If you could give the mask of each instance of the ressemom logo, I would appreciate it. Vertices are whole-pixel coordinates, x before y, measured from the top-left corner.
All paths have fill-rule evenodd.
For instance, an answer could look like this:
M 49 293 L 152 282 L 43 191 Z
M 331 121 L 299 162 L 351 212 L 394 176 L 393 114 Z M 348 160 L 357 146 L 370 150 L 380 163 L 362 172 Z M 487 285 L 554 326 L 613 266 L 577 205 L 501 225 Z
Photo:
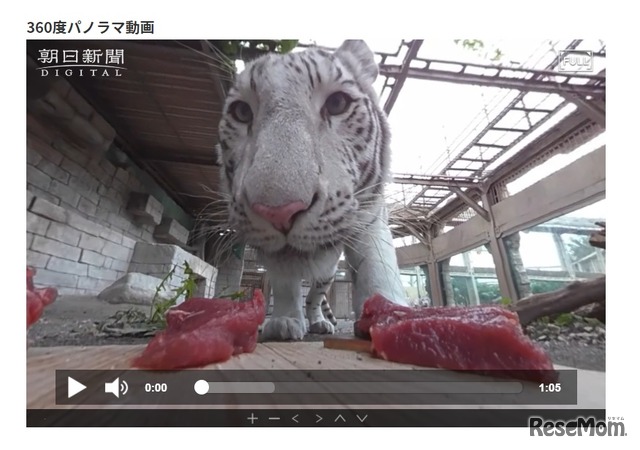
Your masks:
M 532 416 L 529 420 L 530 436 L 581 436 L 585 435 L 592 436 L 626 436 L 625 426 L 622 418 L 615 418 L 621 420 L 612 420 L 614 418 L 610 418 L 606 422 L 602 420 L 598 421 L 593 417 L 579 417 L 573 420 L 567 421 L 545 421 L 542 417 Z

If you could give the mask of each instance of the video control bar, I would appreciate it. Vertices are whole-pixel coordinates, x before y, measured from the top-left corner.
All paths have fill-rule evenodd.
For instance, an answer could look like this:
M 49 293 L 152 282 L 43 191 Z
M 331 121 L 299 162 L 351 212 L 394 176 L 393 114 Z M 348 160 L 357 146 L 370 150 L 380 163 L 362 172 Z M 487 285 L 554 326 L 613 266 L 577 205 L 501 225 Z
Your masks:
M 577 370 L 561 371 L 557 383 L 542 383 L 440 370 L 329 370 L 307 371 L 275 370 L 194 370 L 172 371 L 116 370 L 57 370 L 56 375 L 56 404 L 63 405 L 313 405 L 471 405 L 475 404 L 492 405 L 577 405 Z

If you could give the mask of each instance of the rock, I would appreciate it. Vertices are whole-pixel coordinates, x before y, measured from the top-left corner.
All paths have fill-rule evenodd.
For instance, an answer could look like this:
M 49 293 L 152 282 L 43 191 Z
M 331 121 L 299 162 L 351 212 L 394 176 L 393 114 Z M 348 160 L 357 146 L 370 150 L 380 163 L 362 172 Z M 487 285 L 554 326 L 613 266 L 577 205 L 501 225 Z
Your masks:
M 538 337 L 537 336 L 537 340 L 542 341 L 547 341 L 549 339 L 548 336 L 543 334 L 544 335 L 542 335 Z
M 586 332 L 591 332 L 595 329 L 591 326 L 586 326 L 582 329 Z
M 583 332 L 580 333 L 576 333 L 576 334 L 579 339 L 588 341 L 592 336 L 593 335 L 591 333 Z
M 548 324 L 547 326 L 547 330 L 552 333 L 558 334 L 561 330 L 561 327 L 557 326 L 559 325 L 552 324 Z
M 141 305 L 151 305 L 156 294 L 156 290 L 162 280 L 155 277 L 139 273 L 128 273 L 103 290 L 98 296 L 99 299 L 113 304 L 119 304 L 123 303 Z M 170 298 L 170 294 L 165 291 L 161 291 L 158 295 L 158 300 L 166 300 Z

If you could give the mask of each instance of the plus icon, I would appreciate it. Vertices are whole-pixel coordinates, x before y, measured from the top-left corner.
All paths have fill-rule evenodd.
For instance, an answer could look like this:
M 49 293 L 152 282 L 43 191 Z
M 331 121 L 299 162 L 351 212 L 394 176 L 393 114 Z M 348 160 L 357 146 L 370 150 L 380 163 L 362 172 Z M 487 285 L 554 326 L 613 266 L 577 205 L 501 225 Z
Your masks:
M 257 419 L 258 421 L 258 417 L 255 416 L 253 412 L 252 412 L 251 416 L 247 417 L 247 421 L 248 420 L 251 422 L 252 426 Z

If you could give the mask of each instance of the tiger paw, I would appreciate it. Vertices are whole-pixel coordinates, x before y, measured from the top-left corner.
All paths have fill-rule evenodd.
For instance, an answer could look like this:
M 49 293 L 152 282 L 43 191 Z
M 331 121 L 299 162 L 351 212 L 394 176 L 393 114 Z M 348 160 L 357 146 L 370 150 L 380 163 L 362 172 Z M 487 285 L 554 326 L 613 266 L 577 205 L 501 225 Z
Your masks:
M 334 325 L 330 322 L 326 320 L 321 320 L 310 325 L 309 329 L 309 333 L 318 334 L 335 334 L 335 329 Z
M 260 339 L 262 341 L 277 341 L 302 340 L 306 332 L 304 321 L 290 317 L 276 317 L 268 320 L 262 331 Z

